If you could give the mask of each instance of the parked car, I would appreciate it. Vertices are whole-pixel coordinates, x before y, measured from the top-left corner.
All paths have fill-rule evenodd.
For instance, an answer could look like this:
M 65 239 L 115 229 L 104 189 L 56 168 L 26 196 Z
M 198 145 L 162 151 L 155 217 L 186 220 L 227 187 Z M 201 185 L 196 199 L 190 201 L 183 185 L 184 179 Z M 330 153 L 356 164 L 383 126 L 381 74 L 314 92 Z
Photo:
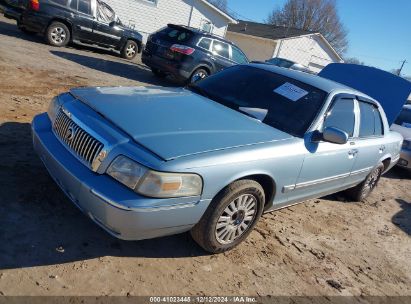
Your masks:
M 392 130 L 398 132 L 404 137 L 404 141 L 402 147 L 400 159 L 398 162 L 398 166 L 406 168 L 411 170 L 411 104 L 406 104 L 403 109 L 399 116 L 391 127 Z
M 120 53 L 122 57 L 132 60 L 143 48 L 142 39 L 142 35 L 136 31 L 124 26 L 112 8 L 107 4 L 100 0 L 27 0 L 23 2 L 19 1 L 19 5 L 14 6 L 9 6 L 4 13 L 6 17 L 16 19 L 18 27 L 26 33 L 31 34 L 39 33 L 45 36 L 47 42 L 51 45 L 59 47 L 65 46 L 71 41 L 78 44 L 86 44 L 112 50 Z
M 180 81 L 196 82 L 197 81 L 233 65 L 249 63 L 246 55 L 236 46 L 232 43 L 220 37 L 200 30 L 185 26 L 169 24 L 168 26 L 149 36 L 146 46 L 142 53 L 142 62 L 148 66 L 156 76 L 163 77 L 170 74 Z
M 317 76 L 267 65 L 253 64 L 234 66 L 185 88 L 139 87 L 102 87 L 73 89 L 53 99 L 47 112 L 35 117 L 32 124 L 34 147 L 53 178 L 70 199 L 89 217 L 113 236 L 128 240 L 146 239 L 190 231 L 195 241 L 207 251 L 217 253 L 231 249 L 247 237 L 263 213 L 347 189 L 354 200 L 364 200 L 376 186 L 382 173 L 390 169 L 398 161 L 402 138 L 400 134 L 390 131 L 384 111 L 378 102 L 364 94 L 338 83 Z
M 280 67 L 306 72 L 307 73 L 314 74 L 314 72 L 312 71 L 307 67 L 299 63 L 286 59 L 278 57 L 276 57 L 267 60 L 263 62 L 259 61 L 255 61 L 252 63 L 261 63 L 273 65 Z

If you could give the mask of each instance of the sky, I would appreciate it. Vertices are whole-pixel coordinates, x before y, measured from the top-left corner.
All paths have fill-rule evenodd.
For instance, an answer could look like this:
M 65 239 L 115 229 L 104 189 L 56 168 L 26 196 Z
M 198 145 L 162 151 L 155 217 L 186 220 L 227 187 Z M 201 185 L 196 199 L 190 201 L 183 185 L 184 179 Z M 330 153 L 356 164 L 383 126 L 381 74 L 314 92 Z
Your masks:
M 408 60 L 402 71 L 402 75 L 411 76 L 411 0 L 337 0 L 337 6 L 340 17 L 348 32 L 349 47 L 345 57 L 355 57 L 366 64 L 390 71 L 394 69 L 400 68 L 402 60 Z M 228 0 L 228 7 L 240 15 L 239 18 L 246 18 L 258 22 L 264 22 L 269 14 L 274 8 L 282 6 L 286 0 Z

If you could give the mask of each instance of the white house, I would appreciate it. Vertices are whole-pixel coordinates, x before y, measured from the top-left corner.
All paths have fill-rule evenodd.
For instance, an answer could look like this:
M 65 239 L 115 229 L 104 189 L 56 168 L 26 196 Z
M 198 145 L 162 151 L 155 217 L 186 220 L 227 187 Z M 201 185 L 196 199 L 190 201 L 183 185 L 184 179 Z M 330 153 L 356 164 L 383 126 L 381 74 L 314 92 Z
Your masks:
M 105 0 L 115 11 L 125 25 L 135 28 L 143 35 L 145 44 L 148 35 L 156 31 L 170 23 L 189 26 L 205 30 L 224 37 L 227 30 L 228 23 L 236 23 L 236 20 L 212 4 L 205 0 Z
M 343 62 L 340 56 L 320 33 L 316 33 L 294 28 L 277 26 L 246 21 L 240 21 L 236 24 L 230 24 L 228 28 L 226 38 L 237 44 L 247 55 L 252 60 L 266 60 L 274 57 L 278 57 L 288 59 L 306 66 L 314 72 L 318 72 L 324 67 L 330 63 Z

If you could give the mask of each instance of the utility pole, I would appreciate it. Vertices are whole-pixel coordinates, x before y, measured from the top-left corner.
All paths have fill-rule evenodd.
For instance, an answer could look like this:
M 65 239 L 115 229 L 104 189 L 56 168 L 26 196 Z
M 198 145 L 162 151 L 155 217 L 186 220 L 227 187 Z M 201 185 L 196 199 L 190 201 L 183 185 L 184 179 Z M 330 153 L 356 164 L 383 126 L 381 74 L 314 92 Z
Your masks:
M 398 74 L 396 75 L 400 76 L 403 68 L 406 62 L 407 64 L 407 62 L 405 59 L 404 61 L 403 59 L 402 64 L 399 70 L 398 69 Z

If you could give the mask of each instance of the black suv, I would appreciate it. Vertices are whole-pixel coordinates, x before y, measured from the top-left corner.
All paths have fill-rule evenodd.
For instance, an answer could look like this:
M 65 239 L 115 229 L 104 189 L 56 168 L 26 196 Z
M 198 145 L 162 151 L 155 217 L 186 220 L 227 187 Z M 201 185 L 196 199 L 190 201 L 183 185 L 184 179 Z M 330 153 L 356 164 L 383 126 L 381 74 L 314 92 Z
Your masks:
M 195 82 L 217 72 L 233 65 L 249 63 L 246 55 L 236 46 L 232 43 L 222 38 L 190 27 L 170 24 L 168 26 L 149 36 L 146 46 L 142 53 L 142 62 L 149 66 L 154 74 L 159 77 L 162 77 L 170 74 L 178 80 L 182 81 Z
M 39 33 L 43 34 L 50 45 L 57 46 L 64 46 L 70 41 L 80 44 L 94 45 L 101 48 L 110 49 L 119 52 L 125 59 L 133 59 L 142 49 L 142 35 L 136 31 L 124 26 L 116 15 L 112 8 L 101 0 L 27 0 L 15 7 L 10 7 L 5 10 L 5 16 L 16 19 L 18 27 L 23 31 L 27 33 Z

